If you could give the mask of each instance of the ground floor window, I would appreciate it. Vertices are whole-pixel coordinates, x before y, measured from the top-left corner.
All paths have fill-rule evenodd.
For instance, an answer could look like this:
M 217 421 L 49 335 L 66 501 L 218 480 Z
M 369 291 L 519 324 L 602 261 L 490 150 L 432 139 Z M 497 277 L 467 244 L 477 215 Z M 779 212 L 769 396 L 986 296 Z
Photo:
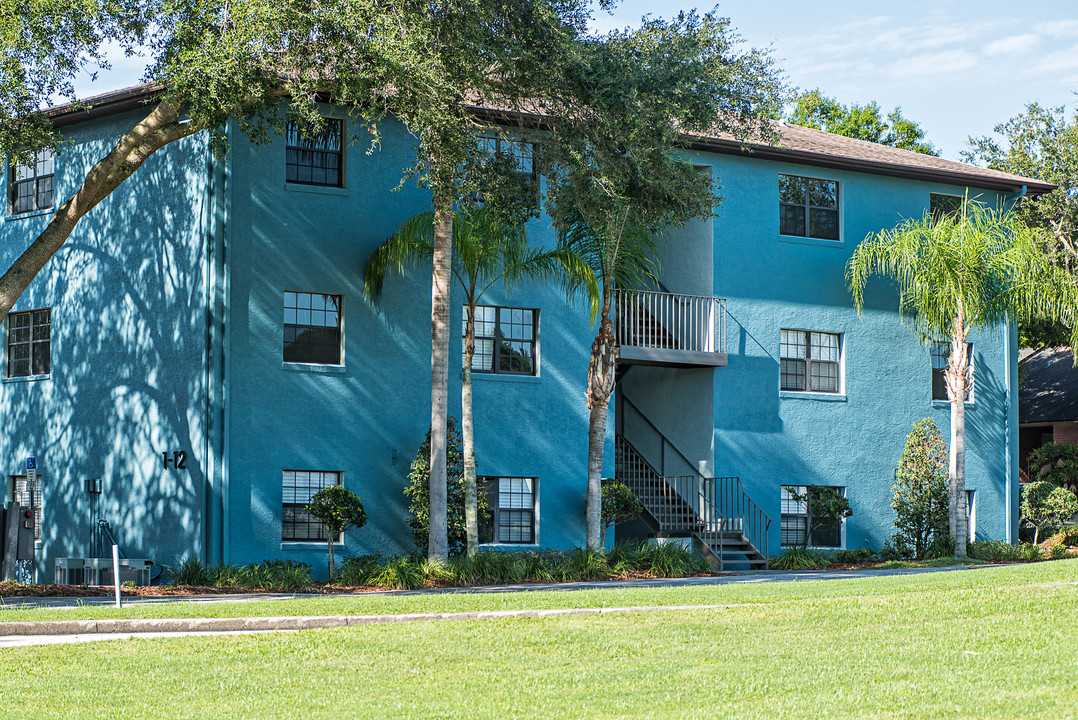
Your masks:
M 319 490 L 334 485 L 341 485 L 340 473 L 331 471 L 285 470 L 283 474 L 282 541 L 326 541 L 326 531 L 321 521 L 313 517 L 304 508 Z M 338 537 L 337 542 L 343 541 Z
M 34 516 L 34 536 L 36 542 L 42 539 L 43 510 L 42 493 L 42 476 L 38 475 L 32 485 L 28 483 L 26 475 L 9 475 L 8 491 L 6 500 L 15 502 L 22 506 L 32 508 Z
M 834 548 L 843 547 L 843 523 L 841 519 L 822 523 L 811 518 L 806 497 L 810 486 L 783 486 L 781 490 L 780 509 L 780 544 L 785 547 L 801 547 L 806 545 L 806 536 L 811 532 L 807 543 L 809 547 Z M 830 489 L 836 490 L 844 497 L 846 493 L 845 487 L 831 486 Z
M 517 477 L 483 477 L 480 483 L 487 497 L 491 513 L 492 528 L 489 534 L 495 543 L 518 544 L 535 544 L 538 508 L 537 497 L 537 478 Z

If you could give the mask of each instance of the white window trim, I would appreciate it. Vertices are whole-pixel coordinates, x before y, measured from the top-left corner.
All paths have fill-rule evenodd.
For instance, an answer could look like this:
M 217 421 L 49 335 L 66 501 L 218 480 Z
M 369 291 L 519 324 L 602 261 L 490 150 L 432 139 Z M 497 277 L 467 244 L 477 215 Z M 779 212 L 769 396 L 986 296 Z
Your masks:
M 836 401 L 844 401 L 846 397 L 845 376 L 846 344 L 846 334 L 841 332 L 827 331 L 793 327 L 781 327 L 779 335 L 779 381 L 778 385 L 780 398 L 784 397 L 809 398 Z M 781 361 L 788 358 L 782 358 L 782 330 L 788 331 L 834 335 L 838 337 L 838 389 L 834 392 L 821 391 L 808 389 L 809 385 L 809 362 L 806 358 L 806 390 L 783 389 L 782 382 Z

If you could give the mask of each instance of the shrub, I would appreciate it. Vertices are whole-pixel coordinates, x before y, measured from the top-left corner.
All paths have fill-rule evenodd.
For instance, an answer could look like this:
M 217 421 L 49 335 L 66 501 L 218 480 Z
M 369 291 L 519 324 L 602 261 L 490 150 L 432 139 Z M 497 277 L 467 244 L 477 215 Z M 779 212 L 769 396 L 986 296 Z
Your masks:
M 214 584 L 212 575 L 199 558 L 185 557 L 175 566 L 166 566 L 165 569 L 168 574 L 173 585 L 201 586 L 210 586 Z
M 833 552 L 830 556 L 832 562 L 846 564 L 856 564 L 875 561 L 878 557 L 878 554 L 870 548 L 858 548 Z
M 1078 499 L 1073 492 L 1048 482 L 1039 481 L 1021 486 L 1021 504 L 1020 509 L 1021 521 L 1035 528 L 1033 544 L 1036 544 L 1041 530 L 1050 525 L 1058 525 L 1073 518 L 1078 512 Z
M 605 547 L 605 539 L 607 530 L 609 526 L 627 521 L 638 517 L 643 511 L 643 506 L 629 487 L 617 479 L 603 479 L 601 489 L 601 501 L 600 518 L 602 529 L 602 546 Z
M 332 579 L 336 584 L 346 586 L 362 586 L 372 584 L 372 579 L 381 571 L 383 564 L 381 554 L 368 554 L 357 556 L 347 556 L 343 559 L 338 574 Z
M 1068 526 L 1062 528 L 1052 537 L 1045 543 L 1060 544 L 1069 547 L 1073 547 L 1078 546 L 1078 527 L 1074 526 Z
M 894 540 L 909 548 L 914 559 L 922 559 L 928 556 L 933 538 L 948 535 L 949 505 L 947 472 L 948 462 L 948 450 L 940 432 L 931 419 L 924 419 L 914 424 L 897 467 L 892 492 L 892 506 L 896 513 Z
M 426 578 L 422 562 L 412 556 L 402 556 L 392 560 L 380 568 L 379 572 L 371 579 L 371 584 L 382 587 L 393 589 L 416 589 L 424 586 Z
M 915 556 L 914 550 L 907 544 L 905 538 L 898 533 L 894 533 L 889 541 L 885 542 L 884 546 L 879 554 L 880 559 L 885 562 L 892 561 L 904 561 L 913 559 Z
M 1041 557 L 1040 549 L 1037 545 L 1028 543 L 1021 543 L 1018 548 L 1018 559 L 1027 560 L 1040 560 L 1042 556 Z
M 345 530 L 362 527 L 368 519 L 360 499 L 354 492 L 341 485 L 330 485 L 316 492 L 304 509 L 308 513 L 322 523 L 327 540 L 328 556 L 328 577 L 332 578 L 335 572 L 334 561 L 334 544 Z
M 936 559 L 948 557 L 954 557 L 955 551 L 955 545 L 954 538 L 948 534 L 937 533 L 933 536 L 924 555 L 925 559 Z
M 996 540 L 988 540 L 970 543 L 967 548 L 967 554 L 969 558 L 984 560 L 1014 560 L 1019 558 L 1019 548 L 1004 541 Z
M 788 549 L 778 556 L 773 558 L 769 562 L 769 567 L 773 569 L 786 570 L 802 570 L 823 568 L 830 564 L 829 558 L 823 553 L 801 547 L 794 547 Z
M 447 456 L 447 502 L 448 546 L 451 557 L 457 555 L 466 550 L 467 542 L 465 518 L 463 449 L 461 435 L 454 418 L 450 416 L 447 420 L 446 440 Z M 417 548 L 425 552 L 429 542 L 430 498 L 430 430 L 411 464 L 404 493 L 409 499 L 409 522 Z M 480 491 L 477 499 L 478 511 L 477 520 L 480 531 L 480 542 L 489 541 L 490 512 L 485 495 Z
M 1030 478 L 1034 481 L 1049 482 L 1059 487 L 1078 493 L 1078 446 L 1069 444 L 1055 443 L 1048 443 L 1032 451 L 1028 457 L 1028 468 Z
M 312 585 L 311 570 L 309 563 L 291 560 L 267 560 L 260 563 L 255 563 L 242 566 L 239 570 L 236 586 L 244 588 L 283 592 L 291 592 L 307 588 Z

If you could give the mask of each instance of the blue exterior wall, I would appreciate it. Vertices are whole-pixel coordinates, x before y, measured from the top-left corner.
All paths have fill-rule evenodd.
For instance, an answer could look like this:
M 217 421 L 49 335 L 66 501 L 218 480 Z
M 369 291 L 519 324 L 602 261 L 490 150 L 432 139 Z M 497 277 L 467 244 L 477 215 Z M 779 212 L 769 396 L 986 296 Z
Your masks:
M 238 563 L 279 556 L 308 561 L 320 569 L 326 551 L 323 543 L 281 542 L 282 470 L 341 471 L 343 483 L 362 497 L 370 519 L 364 528 L 345 533 L 344 553 L 406 553 L 415 547 L 406 519 L 405 476 L 430 423 L 430 266 L 420 267 L 405 277 L 388 279 L 380 306 L 372 307 L 362 296 L 362 272 L 367 256 L 409 216 L 430 208 L 430 193 L 400 184 L 401 168 L 410 163 L 415 143 L 399 124 L 386 124 L 380 150 L 366 155 L 366 130 L 346 120 L 346 136 L 359 138 L 346 149 L 344 188 L 323 189 L 284 183 L 285 150 L 283 137 L 259 148 L 237 137 L 232 151 L 229 272 L 227 502 L 224 556 Z M 583 304 L 568 304 L 557 291 L 522 283 L 509 295 L 493 287 L 482 303 L 540 308 L 538 378 L 473 374 L 478 474 L 537 477 L 540 504 L 538 542 L 543 546 L 564 548 L 582 545 L 587 448 L 587 411 L 583 403 L 592 330 Z M 284 291 L 333 293 L 343 295 L 344 367 L 310 366 L 282 362 Z M 462 289 L 453 284 L 450 414 L 460 418 Z M 549 223 L 536 221 L 527 228 L 532 243 L 554 245 Z
M 44 569 L 57 557 L 90 555 L 88 478 L 104 477 L 100 516 L 112 524 L 127 555 L 171 563 L 186 555 L 242 563 L 283 556 L 324 567 L 324 544 L 281 542 L 283 470 L 334 470 L 363 498 L 370 522 L 346 534 L 341 554 L 410 552 L 414 544 L 406 522 L 405 475 L 429 424 L 429 265 L 387 282 L 381 304 L 373 307 L 361 295 L 365 259 L 405 218 L 430 207 L 429 193 L 399 182 L 416 144 L 400 125 L 386 124 L 380 150 L 367 154 L 367 132 L 341 115 L 346 124 L 345 188 L 333 189 L 286 185 L 284 138 L 257 147 L 234 133 L 229 158 L 212 161 L 204 134 L 163 149 L 83 222 L 14 309 L 53 308 L 52 373 L 46 378 L 0 382 L 1 452 L 7 475 L 19 472 L 26 455 L 37 455 L 45 481 Z M 770 552 L 779 550 L 779 486 L 786 484 L 844 485 L 855 514 L 846 524 L 845 547 L 880 547 L 891 534 L 890 489 L 896 464 L 912 422 L 930 416 L 948 434 L 948 405 L 931 401 L 930 356 L 897 317 L 897 295 L 885 279 L 870 282 L 864 314 L 855 313 L 844 279 L 845 262 L 864 235 L 925 212 L 931 191 L 962 195 L 962 187 L 699 152 L 691 159 L 716 174 L 724 198 L 715 219 L 670 232 L 662 281 L 672 291 L 728 297 L 728 366 L 714 369 L 635 368 L 625 376 L 624 392 L 704 475 L 741 477 L 748 493 L 771 517 Z M 594 331 L 583 303 L 567 303 L 558 290 L 523 284 L 509 294 L 495 287 L 482 302 L 539 308 L 539 377 L 473 375 L 479 474 L 538 477 L 538 546 L 564 548 L 582 545 L 587 449 L 586 368 Z M 1016 422 L 1014 329 L 975 332 L 975 399 L 967 408 L 967 487 L 977 490 L 977 537 L 1014 539 L 1017 523 Z M 283 297 L 285 290 L 343 295 L 344 360 L 341 368 L 283 363 Z M 836 397 L 779 392 L 779 334 L 782 327 L 842 333 L 844 392 Z M 839 180 L 843 239 L 837 243 L 779 237 L 777 176 L 781 173 Z M 132 113 L 75 125 L 57 165 L 57 198 L 67 197 L 88 168 L 139 115 Z M 49 218 L 43 214 L 8 218 L 0 225 L 0 262 L 10 264 Z M 461 289 L 454 285 L 449 413 L 460 416 Z M 545 217 L 527 228 L 533 244 L 554 244 Z M 161 452 L 187 451 L 188 471 L 163 468 Z M 614 475 L 612 439 L 617 409 L 612 406 L 604 476 Z
M 890 497 L 894 470 L 913 422 L 929 416 L 949 438 L 949 404 L 931 400 L 931 354 L 899 320 L 897 294 L 889 280 L 876 278 L 868 283 L 864 313 L 857 315 L 845 284 L 844 267 L 856 245 L 870 233 L 895 226 L 903 217 L 921 217 L 928 209 L 930 192 L 963 195 L 966 188 L 745 158 L 722 157 L 713 162 L 725 196 L 715 221 L 715 294 L 729 298 L 729 366 L 715 371 L 715 475 L 741 477 L 750 496 L 771 516 L 770 553 L 777 553 L 781 484 L 845 486 L 854 514 L 845 525 L 845 547 L 881 547 L 891 534 L 893 518 Z M 1015 539 L 1017 487 L 1013 445 L 1015 433 L 1013 367 L 1014 330 L 1000 327 L 972 333 L 975 354 L 974 399 L 966 408 L 966 486 L 975 490 L 977 538 Z M 779 391 L 780 330 L 785 327 L 842 334 L 844 392 L 835 395 Z M 836 180 L 840 183 L 841 240 L 837 242 L 779 236 L 779 173 Z M 970 190 L 991 204 L 1004 199 L 994 193 Z
M 208 295 L 213 269 L 205 237 L 211 214 L 209 155 L 204 135 L 179 141 L 148 159 L 134 177 L 88 214 L 15 305 L 14 311 L 51 307 L 51 374 L 33 378 L 4 379 L 0 384 L 0 459 L 3 475 L 24 474 L 26 456 L 36 455 L 42 482 L 44 520 L 37 578 L 51 582 L 55 558 L 91 556 L 91 501 L 86 480 L 102 478 L 98 517 L 109 522 L 125 554 L 171 562 L 181 556 L 202 554 L 205 489 L 214 473 L 208 461 Z M 59 202 L 73 192 L 88 170 L 140 116 L 136 112 L 72 126 L 69 144 L 61 147 L 56 164 L 56 196 Z M 0 264 L 8 268 L 47 223 L 52 212 L 15 215 L 7 208 L 0 226 Z M 187 452 L 187 470 L 164 469 L 162 452 Z

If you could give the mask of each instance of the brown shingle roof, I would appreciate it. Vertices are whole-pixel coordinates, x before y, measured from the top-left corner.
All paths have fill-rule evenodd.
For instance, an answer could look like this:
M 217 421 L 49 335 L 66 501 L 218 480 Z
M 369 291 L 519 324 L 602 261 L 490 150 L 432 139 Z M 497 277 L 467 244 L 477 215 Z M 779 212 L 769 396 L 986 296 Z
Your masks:
M 774 126 L 780 138 L 778 145 L 740 141 L 730 136 L 688 136 L 690 144 L 693 148 L 726 154 L 747 155 L 763 159 L 936 182 L 1016 193 L 1024 189 L 1031 195 L 1043 194 L 1055 189 L 1055 185 L 1038 180 L 878 144 L 779 122 Z M 152 98 L 162 88 L 158 85 L 143 84 L 87 98 L 81 103 L 90 110 L 76 108 L 70 104 L 56 106 L 45 110 L 55 125 L 61 126 L 132 109 Z

